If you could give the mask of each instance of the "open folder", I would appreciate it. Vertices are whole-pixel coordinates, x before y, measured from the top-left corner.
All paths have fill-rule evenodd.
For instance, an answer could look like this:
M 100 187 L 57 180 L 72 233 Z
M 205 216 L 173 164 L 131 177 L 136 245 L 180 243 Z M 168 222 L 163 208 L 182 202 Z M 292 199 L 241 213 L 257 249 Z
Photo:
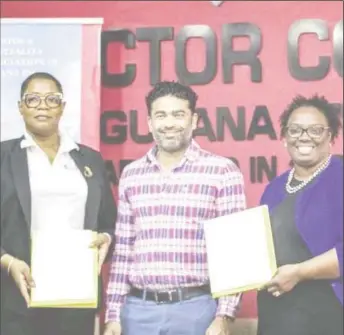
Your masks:
M 83 230 L 74 230 L 55 231 L 41 230 L 32 233 L 31 273 L 35 283 L 35 287 L 31 291 L 31 298 L 30 307 L 51 308 L 96 308 L 98 301 L 98 252 L 97 248 L 90 248 L 90 244 L 96 237 L 96 233 L 91 231 Z
M 259 289 L 273 277 L 277 269 L 271 228 L 268 207 L 264 205 L 203 222 L 206 243 L 210 284 L 213 297 L 217 298 L 223 296 L 251 290 Z

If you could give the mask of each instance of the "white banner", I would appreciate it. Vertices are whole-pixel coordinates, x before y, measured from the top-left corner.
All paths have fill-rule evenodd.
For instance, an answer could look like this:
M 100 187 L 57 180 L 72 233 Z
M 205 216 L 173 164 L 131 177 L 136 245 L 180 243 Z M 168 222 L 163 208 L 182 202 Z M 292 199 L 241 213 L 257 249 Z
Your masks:
M 93 19 L 83 18 L 79 19 L 1 19 L 1 141 L 19 137 L 23 134 L 24 125 L 18 110 L 17 105 L 20 98 L 20 88 L 24 79 L 35 71 L 52 73 L 61 82 L 64 92 L 64 98 L 67 103 L 65 111 L 61 121 L 61 126 L 77 141 L 87 142 L 93 146 L 99 147 L 99 140 L 93 136 L 99 131 L 100 83 L 100 78 L 98 69 L 100 65 L 100 38 L 102 19 L 97 18 Z M 82 135 L 82 120 L 85 116 L 83 107 L 84 101 L 83 91 L 87 90 L 87 94 L 90 94 L 89 86 L 95 88 L 93 103 L 95 109 L 91 111 L 88 103 L 87 114 L 96 114 L 98 122 L 90 127 L 97 127 L 89 139 Z M 88 55 L 84 50 L 88 43 Z M 89 40 L 93 33 L 98 36 Z M 90 119 L 94 120 L 94 115 L 89 115 Z M 85 62 L 85 57 L 89 59 Z M 91 76 L 86 74 L 91 72 Z

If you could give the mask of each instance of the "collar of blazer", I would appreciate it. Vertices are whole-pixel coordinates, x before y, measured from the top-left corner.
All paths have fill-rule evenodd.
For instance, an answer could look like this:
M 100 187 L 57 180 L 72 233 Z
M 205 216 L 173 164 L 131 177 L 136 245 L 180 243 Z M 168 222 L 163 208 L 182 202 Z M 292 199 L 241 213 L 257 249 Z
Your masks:
M 87 148 L 80 145 L 79 150 L 73 149 L 69 153 L 87 182 L 88 190 L 85 213 L 85 229 L 96 230 L 98 222 L 98 215 L 102 193 L 101 171 L 97 171 L 99 165 L 97 161 L 101 156 L 88 154 Z M 27 152 L 20 147 L 20 142 L 25 137 L 21 137 L 11 152 L 11 166 L 14 183 L 15 188 L 17 192 L 19 201 L 23 210 L 24 216 L 30 228 L 31 216 L 31 194 L 28 167 Z

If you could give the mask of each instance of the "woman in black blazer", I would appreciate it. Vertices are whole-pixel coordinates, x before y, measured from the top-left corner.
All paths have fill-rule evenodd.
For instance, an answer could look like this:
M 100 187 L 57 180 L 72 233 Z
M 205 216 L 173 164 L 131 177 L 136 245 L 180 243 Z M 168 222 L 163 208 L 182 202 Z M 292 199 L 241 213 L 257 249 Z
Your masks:
M 33 229 L 49 228 L 49 226 L 64 225 L 69 228 L 91 230 L 98 233 L 93 245 L 99 248 L 99 259 L 100 269 L 111 246 L 116 216 L 116 209 L 104 162 L 100 154 L 91 148 L 78 144 L 57 128 L 65 106 L 62 86 L 56 78 L 47 73 L 33 73 L 22 84 L 18 106 L 25 123 L 25 133 L 23 137 L 1 143 L 1 335 L 94 335 L 94 325 L 96 309 L 48 309 L 28 308 L 30 287 L 34 286 L 34 279 L 30 274 L 30 234 Z

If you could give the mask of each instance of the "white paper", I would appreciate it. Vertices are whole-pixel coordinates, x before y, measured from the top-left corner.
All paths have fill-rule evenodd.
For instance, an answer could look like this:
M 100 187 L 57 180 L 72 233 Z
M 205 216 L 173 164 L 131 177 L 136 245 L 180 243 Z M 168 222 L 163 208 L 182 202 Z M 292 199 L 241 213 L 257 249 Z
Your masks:
M 217 293 L 232 290 L 246 286 L 261 285 L 270 280 L 274 274 L 271 268 L 271 258 L 269 254 L 267 235 L 265 223 L 266 215 L 267 208 L 265 205 L 254 208 L 209 220 L 204 223 L 204 227 L 208 259 L 208 265 L 211 288 L 212 293 Z
M 68 300 L 77 301 L 92 301 L 96 300 L 98 291 L 95 279 L 95 269 L 96 265 L 94 261 L 95 250 L 89 247 L 93 239 L 93 232 L 84 230 L 68 230 L 56 231 L 42 230 L 33 232 L 33 248 L 31 269 L 33 278 L 36 286 L 32 291 L 31 298 L 33 303 L 37 303 L 51 301 L 55 302 Z

